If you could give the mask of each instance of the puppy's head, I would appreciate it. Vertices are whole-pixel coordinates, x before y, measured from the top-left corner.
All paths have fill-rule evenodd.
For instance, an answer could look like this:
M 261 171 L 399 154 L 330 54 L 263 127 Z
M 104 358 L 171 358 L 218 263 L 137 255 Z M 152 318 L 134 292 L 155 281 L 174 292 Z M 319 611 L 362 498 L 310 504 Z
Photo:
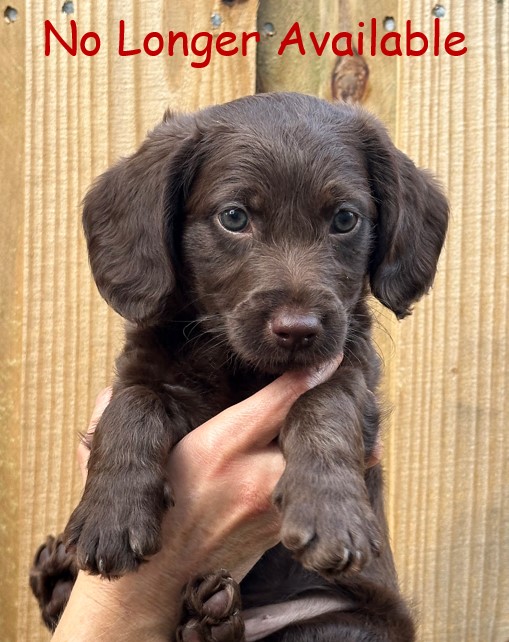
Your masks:
M 228 347 L 243 361 L 270 373 L 319 363 L 342 351 L 357 304 L 370 287 L 376 298 L 402 318 L 432 283 L 447 224 L 447 202 L 431 178 L 394 147 L 380 124 L 362 111 L 295 94 L 265 94 L 208 109 L 193 116 L 167 118 L 149 136 L 138 152 L 104 174 L 85 198 L 84 223 L 94 277 L 103 296 L 125 319 L 144 324 L 167 322 L 187 300 L 211 330 L 221 333 Z

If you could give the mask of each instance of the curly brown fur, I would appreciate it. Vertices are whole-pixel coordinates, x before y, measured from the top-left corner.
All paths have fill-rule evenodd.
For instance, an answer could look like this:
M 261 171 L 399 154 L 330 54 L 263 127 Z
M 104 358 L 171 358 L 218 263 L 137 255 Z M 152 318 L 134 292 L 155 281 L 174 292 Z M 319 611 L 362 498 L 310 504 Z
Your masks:
M 283 371 L 319 365 L 343 351 L 343 362 L 332 379 L 303 395 L 292 408 L 281 432 L 280 445 L 288 464 L 273 496 L 283 515 L 282 544 L 261 560 L 241 584 L 243 607 L 250 609 L 318 594 L 337 596 L 338 603 L 358 605 L 274 632 L 270 640 L 412 640 L 412 621 L 400 596 L 383 513 L 381 467 L 366 469 L 365 462 L 375 446 L 380 425 L 377 395 L 380 363 L 371 339 L 371 315 L 367 300 L 370 292 L 401 319 L 432 284 L 447 225 L 448 204 L 433 179 L 394 147 L 379 121 L 361 110 L 296 94 L 256 95 L 186 116 L 167 115 L 136 153 L 102 174 L 85 199 L 83 219 L 93 273 L 102 296 L 128 321 L 126 345 L 118 360 L 112 400 L 98 424 L 92 448 L 85 491 L 65 530 L 65 542 L 82 569 L 111 578 L 132 570 L 160 547 L 160 522 L 172 498 L 164 478 L 168 452 L 185 434 L 226 407 L 252 394 Z

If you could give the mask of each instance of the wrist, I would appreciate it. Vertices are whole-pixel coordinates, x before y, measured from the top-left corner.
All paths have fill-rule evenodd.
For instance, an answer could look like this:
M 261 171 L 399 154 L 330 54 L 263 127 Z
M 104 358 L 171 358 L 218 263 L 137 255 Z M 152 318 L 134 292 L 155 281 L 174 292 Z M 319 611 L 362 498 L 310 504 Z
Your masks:
M 156 588 L 153 583 L 144 580 L 143 573 L 133 573 L 116 580 L 109 580 L 80 572 L 74 586 L 68 603 L 51 642 L 88 642 L 92 639 L 105 639 L 126 642 L 167 642 L 176 625 L 180 606 L 179 600 L 180 588 L 176 586 L 173 594 L 176 598 L 169 603 L 159 591 L 158 600 Z

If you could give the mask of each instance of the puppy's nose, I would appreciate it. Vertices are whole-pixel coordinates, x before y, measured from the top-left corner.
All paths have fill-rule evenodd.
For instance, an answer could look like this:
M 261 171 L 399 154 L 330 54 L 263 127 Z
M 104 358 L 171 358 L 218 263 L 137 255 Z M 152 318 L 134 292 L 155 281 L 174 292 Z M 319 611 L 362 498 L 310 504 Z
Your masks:
M 305 314 L 293 313 L 286 311 L 281 311 L 274 316 L 270 322 L 270 328 L 276 339 L 277 344 L 288 349 L 295 349 L 307 347 L 311 345 L 320 331 L 322 325 L 319 319 L 315 316 L 311 314 Z

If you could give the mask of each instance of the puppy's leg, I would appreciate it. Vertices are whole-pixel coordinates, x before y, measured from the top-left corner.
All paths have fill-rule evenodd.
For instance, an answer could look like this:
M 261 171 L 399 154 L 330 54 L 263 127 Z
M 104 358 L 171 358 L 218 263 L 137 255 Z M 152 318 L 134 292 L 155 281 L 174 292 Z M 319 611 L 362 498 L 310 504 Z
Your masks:
M 67 603 L 78 572 L 74 556 L 66 551 L 61 535 L 56 538 L 50 535 L 44 544 L 40 546 L 35 555 L 29 578 L 31 589 L 38 601 L 44 623 L 52 632 L 56 627 L 63 611 Z
M 240 613 L 241 603 L 239 586 L 229 575 L 225 570 L 197 577 L 185 587 L 183 614 L 180 625 L 177 630 L 177 642 L 244 642 L 244 623 Z
M 105 410 L 96 428 L 88 466 L 88 474 L 83 497 L 71 517 L 64 533 L 64 541 L 71 550 L 75 550 L 78 567 L 111 578 L 136 569 L 143 559 L 159 550 L 162 516 L 171 500 L 169 490 L 166 486 L 165 466 L 170 448 L 187 432 L 188 426 L 178 411 L 171 412 L 170 400 L 163 402 L 160 396 L 145 386 L 135 385 L 115 391 L 111 401 Z
M 371 511 L 376 519 L 383 546 L 379 556 L 374 558 L 358 574 L 331 570 L 330 575 L 337 576 L 330 583 L 330 590 L 347 603 L 344 609 L 301 622 L 296 621 L 284 629 L 266 638 L 263 642 L 307 642 L 312 639 L 321 642 L 413 642 L 415 638 L 414 625 L 411 612 L 400 594 L 394 562 L 388 539 L 388 532 L 383 499 L 383 482 L 381 466 L 377 465 L 365 470 L 365 487 Z
M 377 430 L 376 422 L 365 416 L 367 407 L 373 413 L 373 396 L 367 388 L 361 370 L 351 367 L 340 367 L 332 379 L 301 396 L 290 410 L 280 437 L 280 441 L 287 465 L 274 493 L 274 502 L 283 511 L 282 542 L 306 568 L 318 572 L 327 579 L 334 581 L 346 573 L 355 574 L 380 554 L 385 538 L 380 524 L 371 506 L 364 478 L 365 468 L 365 444 L 373 441 L 372 435 L 362 435 L 365 425 Z

